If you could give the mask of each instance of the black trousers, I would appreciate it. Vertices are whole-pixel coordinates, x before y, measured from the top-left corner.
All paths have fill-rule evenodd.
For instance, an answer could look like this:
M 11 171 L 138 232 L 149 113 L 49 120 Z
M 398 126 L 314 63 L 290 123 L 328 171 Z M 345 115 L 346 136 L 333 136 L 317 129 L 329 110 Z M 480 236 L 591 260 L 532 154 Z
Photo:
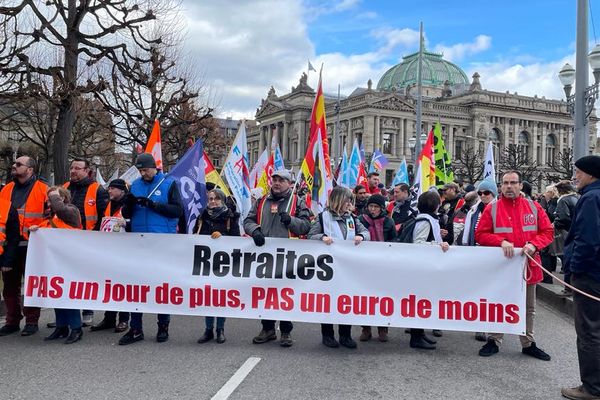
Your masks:
M 104 315 L 104 319 L 108 321 L 109 322 L 113 322 L 117 320 L 117 313 L 118 315 L 118 322 L 128 322 L 130 317 L 130 313 L 128 312 L 123 312 L 109 311 L 105 311 Z
M 293 325 L 292 322 L 288 321 L 280 321 L 280 327 L 281 333 L 286 333 L 290 334 L 293 329 Z M 275 329 L 275 321 L 273 320 L 261 320 L 262 328 L 266 331 Z
M 322 336 L 325 336 L 334 337 L 334 329 L 333 324 L 321 324 L 321 328 Z M 351 325 L 338 325 L 338 330 L 340 338 L 341 337 L 350 337 L 351 335 Z
M 575 327 L 577 335 L 577 345 L 579 365 L 581 381 L 586 391 L 596 396 L 600 396 L 600 305 L 595 301 L 574 291 L 573 295 L 575 310 Z M 600 281 L 596 280 L 585 274 L 572 274 L 571 279 L 572 285 L 578 289 L 597 297 L 600 297 Z

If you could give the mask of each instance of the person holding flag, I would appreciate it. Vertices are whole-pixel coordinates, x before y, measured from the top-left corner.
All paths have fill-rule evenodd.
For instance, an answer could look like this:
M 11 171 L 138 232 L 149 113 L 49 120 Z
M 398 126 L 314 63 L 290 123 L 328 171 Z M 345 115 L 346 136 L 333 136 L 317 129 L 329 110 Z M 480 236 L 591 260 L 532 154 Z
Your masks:
M 158 171 L 154 157 L 148 153 L 142 153 L 137 157 L 135 165 L 142 176 L 132 183 L 131 188 L 122 210 L 123 217 L 131 220 L 131 232 L 177 233 L 178 222 L 184 211 L 178 186 L 174 178 Z M 142 327 L 142 313 L 131 313 L 130 329 L 119 341 L 119 345 L 128 345 L 144 339 Z M 168 340 L 168 329 L 171 315 L 165 314 L 158 314 L 158 330 L 156 338 L 157 342 L 164 342 Z
M 284 170 L 273 171 L 270 193 L 254 203 L 243 223 L 245 232 L 252 237 L 256 246 L 264 246 L 266 237 L 290 238 L 308 234 L 310 228 L 311 213 L 302 199 L 293 193 L 291 183 L 292 179 L 289 171 Z M 260 344 L 277 339 L 274 320 L 261 320 L 262 328 L 259 334 L 253 339 L 253 343 Z M 292 346 L 291 332 L 293 328 L 292 322 L 286 321 L 280 321 L 281 336 L 280 345 L 284 347 Z

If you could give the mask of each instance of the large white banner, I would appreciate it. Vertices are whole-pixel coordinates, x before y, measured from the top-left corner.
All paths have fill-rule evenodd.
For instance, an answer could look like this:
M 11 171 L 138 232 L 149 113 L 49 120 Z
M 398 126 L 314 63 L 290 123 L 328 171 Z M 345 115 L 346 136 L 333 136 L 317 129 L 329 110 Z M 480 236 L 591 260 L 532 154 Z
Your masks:
M 523 279 L 524 258 L 517 256 L 507 260 L 500 248 L 454 247 L 444 254 L 438 246 L 372 242 L 365 242 L 357 246 L 350 242 L 336 242 L 329 246 L 320 241 L 266 238 L 266 246 L 256 247 L 250 238 L 226 237 L 212 240 L 209 236 L 129 233 L 123 234 L 55 229 L 41 229 L 31 235 L 26 266 L 25 305 L 32 306 L 83 309 L 112 310 L 191 315 L 207 315 L 242 318 L 341 323 L 356 325 L 389 326 L 523 334 L 525 326 L 525 283 Z

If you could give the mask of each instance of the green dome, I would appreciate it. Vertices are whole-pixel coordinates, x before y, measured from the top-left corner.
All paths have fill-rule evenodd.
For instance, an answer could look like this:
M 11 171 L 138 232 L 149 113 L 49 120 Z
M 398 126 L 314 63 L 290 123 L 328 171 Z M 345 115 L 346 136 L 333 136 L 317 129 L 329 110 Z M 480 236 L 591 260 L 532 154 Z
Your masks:
M 447 79 L 451 85 L 460 84 L 469 84 L 467 76 L 461 68 L 454 64 L 443 59 L 441 54 L 424 51 L 422 63 L 422 81 L 423 85 L 434 86 L 442 86 Z M 389 90 L 393 88 L 402 88 L 417 82 L 418 60 L 418 51 L 416 53 L 403 57 L 403 61 L 390 69 L 382 76 L 377 85 L 377 90 Z

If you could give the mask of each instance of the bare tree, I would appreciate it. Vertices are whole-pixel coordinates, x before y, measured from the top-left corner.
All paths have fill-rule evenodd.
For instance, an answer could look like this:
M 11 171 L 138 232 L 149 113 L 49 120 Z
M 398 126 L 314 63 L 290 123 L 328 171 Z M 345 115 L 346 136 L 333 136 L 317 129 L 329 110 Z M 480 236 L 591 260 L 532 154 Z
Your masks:
M 538 162 L 531 158 L 521 147 L 511 144 L 504 148 L 500 157 L 500 172 L 502 173 L 506 171 L 513 170 L 518 171 L 521 175 L 522 180 L 530 182 L 534 187 L 540 179 L 541 175 Z
M 106 85 L 100 77 L 89 76 L 83 83 L 82 67 L 102 63 L 108 64 L 125 76 L 130 76 L 129 72 L 136 63 L 142 64 L 148 61 L 133 50 L 139 48 L 149 51 L 153 45 L 160 43 L 160 39 L 147 37 L 142 23 L 155 19 L 155 11 L 144 5 L 157 3 L 135 0 L 49 0 L 42 2 L 31 0 L 22 0 L 16 6 L 0 6 L 0 74 L 3 78 L 0 84 L 0 90 L 5 98 L 12 98 L 19 101 L 29 98 L 44 100 L 56 108 L 56 121 L 53 132 L 51 152 L 56 180 L 61 181 L 67 178 L 68 149 L 76 116 L 75 104 L 77 98 L 84 94 L 102 90 Z M 57 53 L 60 62 L 50 64 L 46 58 L 38 57 L 40 53 Z M 44 87 L 40 82 L 54 82 Z
M 574 165 L 573 161 L 573 152 L 572 148 L 566 148 L 563 152 L 558 152 L 554 160 L 549 160 L 548 165 L 550 169 L 546 174 L 547 180 L 551 182 L 557 182 L 561 180 L 569 180 L 572 178 Z
M 470 183 L 474 183 L 478 181 L 483 177 L 484 165 L 484 154 L 480 150 L 476 150 L 471 146 L 467 146 L 460 149 L 462 150 L 455 155 L 454 164 L 455 164 L 454 169 L 455 176 L 460 177 Z

